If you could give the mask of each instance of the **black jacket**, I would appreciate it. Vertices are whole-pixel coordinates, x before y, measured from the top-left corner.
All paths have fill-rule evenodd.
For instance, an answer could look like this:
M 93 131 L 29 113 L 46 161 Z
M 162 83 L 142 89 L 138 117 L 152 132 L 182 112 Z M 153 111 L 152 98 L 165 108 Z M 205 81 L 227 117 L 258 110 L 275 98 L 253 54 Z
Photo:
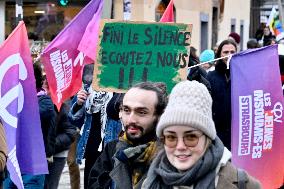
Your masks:
M 106 144 L 104 150 L 95 163 L 91 170 L 89 175 L 89 179 L 88 188 L 95 189 L 108 189 L 111 187 L 115 186 L 115 189 L 141 189 L 143 181 L 146 177 L 149 166 L 148 162 L 141 162 L 134 160 L 139 157 L 137 156 L 141 157 L 141 153 L 140 156 L 138 151 L 136 155 L 133 155 L 136 153 L 134 152 L 132 157 L 128 157 L 123 153 L 121 153 L 123 149 L 130 149 L 135 146 L 130 145 L 122 141 L 115 140 Z M 139 169 L 141 174 L 139 179 L 133 187 L 132 172 L 135 169 Z
M 120 106 L 122 102 L 124 95 L 124 93 L 114 93 L 113 96 L 109 102 L 108 102 L 106 110 L 107 114 L 108 117 L 112 119 L 117 121 L 117 120 L 121 119 L 119 117 Z
M 200 83 L 204 84 L 207 88 L 210 94 L 211 92 L 211 87 L 210 83 L 207 79 L 207 75 L 206 71 L 202 68 L 198 66 L 196 67 L 191 68 L 189 73 L 187 77 L 188 80 L 190 81 L 194 80 L 199 82 Z
M 91 170 L 89 177 L 88 188 L 93 189 L 108 189 L 111 185 L 112 181 L 110 175 L 109 177 L 109 173 L 113 170 L 114 161 L 113 157 L 116 151 L 116 145 L 118 141 L 117 139 L 106 144 L 101 155 L 99 156 Z
M 40 113 L 41 126 L 44 142 L 46 157 L 50 157 L 54 154 L 55 148 L 56 124 L 55 126 L 55 124 L 56 114 L 54 109 L 54 105 L 49 96 L 45 95 L 42 95 L 38 96 L 39 109 Z
M 65 150 L 68 150 L 71 144 L 75 139 L 76 132 L 76 128 L 75 125 L 71 124 L 68 118 L 68 113 L 70 108 L 67 103 L 63 103 L 59 112 L 58 111 L 56 107 L 54 106 L 55 109 L 57 114 L 56 123 L 56 135 L 55 146 L 55 150 L 54 154 L 56 154 Z
M 224 144 L 230 151 L 231 147 L 231 83 L 229 74 L 229 70 L 226 69 L 226 65 L 223 64 L 225 63 L 217 63 L 217 64 L 214 71 L 208 73 L 208 74 L 207 78 L 210 83 L 211 87 L 211 94 L 213 102 L 212 108 L 213 118 L 215 125 L 217 133 L 217 134 Z

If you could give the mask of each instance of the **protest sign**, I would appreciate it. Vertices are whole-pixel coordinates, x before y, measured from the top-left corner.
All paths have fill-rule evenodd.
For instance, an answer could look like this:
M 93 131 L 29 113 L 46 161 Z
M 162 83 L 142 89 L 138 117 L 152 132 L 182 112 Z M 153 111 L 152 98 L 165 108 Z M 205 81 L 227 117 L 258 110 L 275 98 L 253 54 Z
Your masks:
M 284 135 L 283 97 L 281 85 L 277 47 L 276 45 L 251 51 L 246 51 L 233 56 L 230 62 L 231 68 L 232 90 L 232 153 L 233 155 L 232 160 L 235 165 L 248 171 L 253 176 L 260 180 L 264 188 L 278 188 L 283 184 L 284 172 L 284 151 L 283 149 Z
M 123 92 L 138 82 L 147 81 L 156 81 L 165 82 L 169 92 L 175 84 L 182 80 L 186 79 L 187 73 L 187 68 L 189 56 L 189 48 L 191 37 L 192 25 L 184 24 L 162 23 L 130 22 L 108 21 L 104 20 L 101 24 L 100 30 L 98 51 L 94 72 L 94 79 L 93 83 L 95 90 L 99 90 Z

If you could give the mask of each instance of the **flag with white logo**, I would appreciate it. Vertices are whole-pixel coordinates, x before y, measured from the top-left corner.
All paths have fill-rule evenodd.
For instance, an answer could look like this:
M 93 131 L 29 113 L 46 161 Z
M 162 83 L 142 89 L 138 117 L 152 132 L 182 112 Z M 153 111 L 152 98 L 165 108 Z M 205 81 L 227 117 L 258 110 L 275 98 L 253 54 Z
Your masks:
M 232 56 L 230 63 L 231 68 L 232 110 L 232 160 L 233 164 L 248 171 L 248 173 L 257 178 L 262 184 L 263 188 L 278 188 L 283 184 L 284 172 L 284 152 L 283 148 L 284 140 L 284 102 L 281 84 L 279 66 L 279 59 L 276 45 L 253 50 L 245 51 Z
M 47 164 L 40 122 L 39 110 L 38 106 L 32 60 L 30 52 L 28 38 L 26 28 L 24 22 L 20 22 L 17 27 L 3 44 L 0 48 L 0 118 L 2 119 L 6 134 L 8 149 L 8 158 L 7 165 L 12 181 L 16 184 L 18 188 L 24 188 L 21 177 L 21 173 L 30 174 L 44 174 L 48 173 Z

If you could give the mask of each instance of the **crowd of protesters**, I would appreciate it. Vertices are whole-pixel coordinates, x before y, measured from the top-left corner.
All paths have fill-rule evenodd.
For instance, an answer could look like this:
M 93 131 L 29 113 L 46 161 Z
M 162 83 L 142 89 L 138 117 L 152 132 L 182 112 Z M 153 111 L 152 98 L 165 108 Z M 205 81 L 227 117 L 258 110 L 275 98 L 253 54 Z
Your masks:
M 52 102 L 49 93 L 48 83 L 44 77 L 44 72 L 39 64 L 34 65 L 42 131 L 49 173 L 48 175 L 22 175 L 25 187 L 53 189 L 58 188 L 60 177 L 66 162 L 69 166 L 71 189 L 80 188 L 80 174 L 78 166 L 85 158 L 84 181 L 84 188 L 101 188 L 122 189 L 142 188 L 146 189 L 169 188 L 235 188 L 243 184 L 249 189 L 261 188 L 260 183 L 246 172 L 238 169 L 231 162 L 231 90 L 230 67 L 228 63 L 228 56 L 237 53 L 241 37 L 233 31 L 218 46 L 216 50 L 206 49 L 197 56 L 197 51 L 194 47 L 190 48 L 187 81 L 180 82 L 173 89 L 171 93 L 167 94 L 165 84 L 156 82 L 145 82 L 134 85 L 125 94 L 100 91 L 93 91 L 91 86 L 93 75 L 93 64 L 85 65 L 83 73 L 83 86 L 76 96 L 64 103 L 59 111 Z M 268 27 L 264 27 L 262 32 L 258 31 L 256 37 L 248 40 L 247 49 L 257 48 L 277 43 L 276 38 L 271 33 Z M 5 141 L 5 135 L 0 119 L 0 172 L 4 171 L 7 155 L 7 147 Z M 7 175 L 4 184 L 4 188 L 16 188 Z M 238 174 L 244 174 L 243 180 L 238 179 Z M 280 55 L 280 62 L 283 62 L 284 56 Z M 284 68 L 280 67 L 281 72 L 284 76 Z

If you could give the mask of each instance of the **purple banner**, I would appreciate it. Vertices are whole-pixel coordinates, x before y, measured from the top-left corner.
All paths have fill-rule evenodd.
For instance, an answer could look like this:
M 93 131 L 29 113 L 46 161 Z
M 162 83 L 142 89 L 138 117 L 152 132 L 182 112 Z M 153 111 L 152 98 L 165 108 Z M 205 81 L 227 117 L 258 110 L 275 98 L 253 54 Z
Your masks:
M 263 188 L 267 189 L 278 188 L 283 184 L 284 172 L 284 132 L 283 105 L 284 103 L 282 94 L 277 45 L 275 45 L 251 51 L 245 51 L 233 56 L 230 62 L 231 67 L 232 105 L 232 145 L 233 163 L 238 167 L 245 169 L 252 175 L 261 181 Z
M 23 22 L 21 22 L 0 48 L 0 116 L 3 122 L 5 128 L 8 147 L 8 169 L 11 178 L 18 188 L 23 188 L 21 176 L 22 173 L 31 174 L 48 174 L 47 163 L 40 122 L 38 103 L 36 94 L 35 81 L 31 56 L 28 44 L 28 40 L 26 28 Z

